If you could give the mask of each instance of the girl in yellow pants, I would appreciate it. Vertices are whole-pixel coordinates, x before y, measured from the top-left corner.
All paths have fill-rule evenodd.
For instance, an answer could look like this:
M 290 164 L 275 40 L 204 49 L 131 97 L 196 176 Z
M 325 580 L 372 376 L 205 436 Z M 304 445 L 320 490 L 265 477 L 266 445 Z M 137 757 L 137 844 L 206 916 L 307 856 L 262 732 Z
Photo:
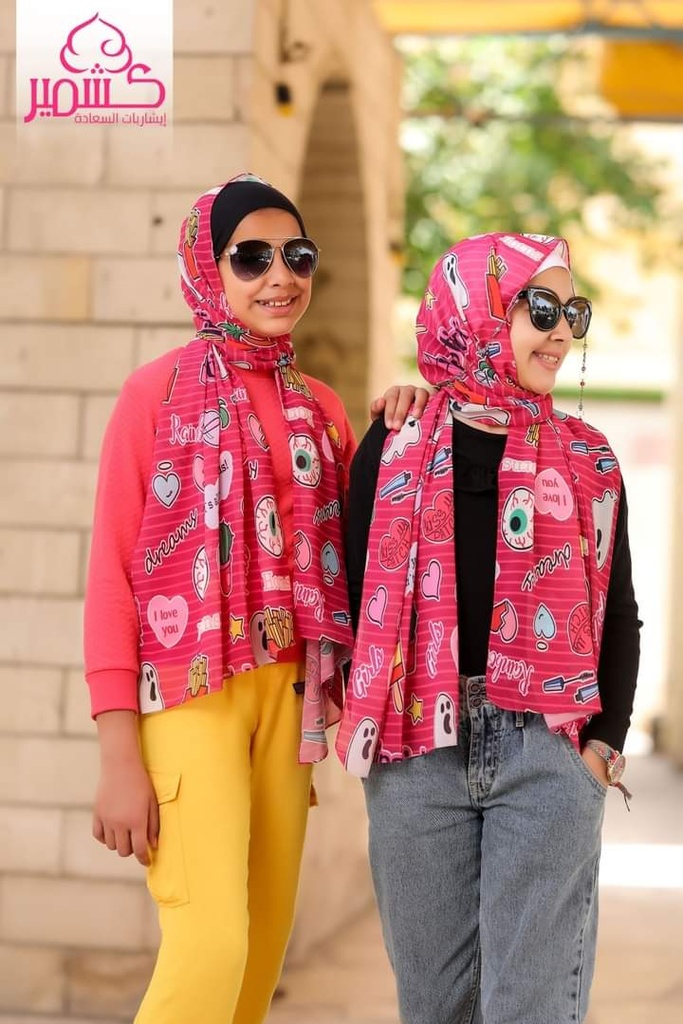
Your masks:
M 340 399 L 326 385 L 297 371 L 290 333 L 307 308 L 319 252 L 293 202 L 265 182 L 243 175 L 199 197 L 182 224 L 177 252 L 183 294 L 192 311 L 196 333 L 189 343 L 140 368 L 125 382 L 108 427 L 102 449 L 86 602 L 86 675 L 100 740 L 102 763 L 92 834 L 121 857 L 133 854 L 149 868 L 149 886 L 160 908 L 162 939 L 156 970 L 137 1017 L 138 1024 L 258 1024 L 265 1019 L 291 929 L 310 790 L 310 764 L 326 756 L 325 726 L 339 718 L 343 669 L 352 641 L 344 563 L 342 520 L 348 469 L 356 443 Z M 410 387 L 387 403 L 384 420 L 404 417 L 415 391 Z
M 296 763 L 301 727 L 301 698 L 292 685 L 303 677 L 297 665 L 269 665 L 227 681 L 222 691 L 158 715 L 145 715 L 141 720 L 142 751 L 160 806 L 161 841 L 148 872 L 148 885 L 160 909 L 162 941 L 154 974 L 135 1024 L 157 1024 L 161 1021 L 249 1024 L 264 1020 L 278 978 L 292 923 L 310 794 L 311 766 Z

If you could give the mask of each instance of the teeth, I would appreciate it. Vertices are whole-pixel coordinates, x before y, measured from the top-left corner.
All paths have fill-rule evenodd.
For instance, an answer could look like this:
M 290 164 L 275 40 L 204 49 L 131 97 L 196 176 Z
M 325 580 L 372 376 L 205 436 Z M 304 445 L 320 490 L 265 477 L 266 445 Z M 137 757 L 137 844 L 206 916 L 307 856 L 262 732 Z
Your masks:
M 292 299 L 288 299 L 286 300 L 281 300 L 263 301 L 261 304 L 270 308 L 277 308 L 287 306 L 292 302 Z
M 558 364 L 559 360 L 559 357 L 548 354 L 536 352 L 537 357 L 545 361 L 554 366 Z

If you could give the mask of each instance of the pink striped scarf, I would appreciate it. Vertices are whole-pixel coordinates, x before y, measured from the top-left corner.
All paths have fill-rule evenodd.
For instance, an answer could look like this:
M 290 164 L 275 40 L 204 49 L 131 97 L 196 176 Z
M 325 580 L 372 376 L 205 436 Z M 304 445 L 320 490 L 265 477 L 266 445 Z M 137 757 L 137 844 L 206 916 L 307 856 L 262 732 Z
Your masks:
M 140 711 L 160 710 L 221 689 L 227 677 L 271 663 L 294 660 L 299 642 L 305 641 L 305 683 L 300 761 L 322 760 L 327 751 L 324 728 L 339 718 L 342 695 L 341 667 L 348 658 L 351 639 L 341 526 L 343 472 L 339 436 L 296 368 L 289 335 L 276 338 L 268 345 L 252 345 L 248 330 L 234 318 L 226 301 L 212 249 L 210 213 L 218 188 L 199 198 L 182 227 L 178 252 L 183 293 L 192 310 L 198 334 L 182 351 L 160 413 L 144 516 L 132 567 L 132 582 L 141 622 L 140 658 L 143 676 L 155 680 L 155 700 Z M 269 447 L 238 370 L 271 369 L 277 385 L 291 453 L 294 521 L 294 572 L 290 573 Z
M 424 376 L 439 389 L 420 421 L 408 420 L 401 431 L 387 437 L 378 480 L 359 623 L 345 710 L 337 741 L 337 750 L 348 771 L 364 777 L 373 762 L 389 762 L 457 743 L 458 687 L 458 634 L 454 534 L 454 471 L 451 449 L 453 410 L 472 420 L 509 427 L 498 476 L 499 506 L 495 591 L 486 680 L 488 698 L 502 708 L 545 713 L 550 728 L 561 728 L 576 742 L 581 725 L 600 708 L 597 669 L 620 488 L 620 470 L 604 437 L 580 420 L 554 411 L 551 398 L 523 391 L 517 383 L 506 312 L 515 297 L 553 253 L 568 265 L 566 242 L 548 237 L 493 234 L 466 240 L 449 251 L 436 265 L 417 319 L 419 365 Z

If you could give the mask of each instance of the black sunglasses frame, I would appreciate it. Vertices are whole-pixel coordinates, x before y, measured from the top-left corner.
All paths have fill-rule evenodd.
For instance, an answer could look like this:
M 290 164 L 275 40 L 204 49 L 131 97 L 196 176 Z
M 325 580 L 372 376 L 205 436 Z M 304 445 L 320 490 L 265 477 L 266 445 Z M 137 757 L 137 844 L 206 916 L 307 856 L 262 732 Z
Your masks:
M 546 333 L 554 329 L 557 325 L 563 313 L 570 327 L 573 338 L 577 340 L 584 338 L 588 331 L 592 316 L 592 304 L 590 300 L 582 296 L 574 296 L 564 304 L 555 292 L 548 288 L 531 286 L 518 293 L 517 300 L 526 300 L 528 304 L 529 316 L 532 324 L 536 329 Z M 538 322 L 539 317 L 543 315 L 534 305 L 535 296 L 542 297 L 551 304 L 553 317 L 552 322 L 542 324 Z M 577 303 L 581 304 L 579 309 L 575 308 Z M 579 334 L 575 332 L 575 327 L 579 329 Z
M 228 258 L 233 272 L 238 279 L 244 281 L 254 281 L 266 274 L 273 264 L 275 253 L 278 249 L 286 266 L 296 277 L 307 279 L 312 277 L 318 266 L 320 250 L 314 241 L 307 238 L 296 236 L 281 241 L 280 245 L 274 245 L 266 240 L 250 239 L 237 243 L 224 251 L 219 258 Z M 294 248 L 303 248 L 310 259 L 310 268 L 302 273 L 302 267 L 296 265 L 296 253 L 287 250 Z M 255 262 L 249 268 L 240 262 L 240 249 L 247 246 L 259 246 L 262 248 L 251 250 Z M 267 257 L 267 261 L 260 262 L 260 256 Z

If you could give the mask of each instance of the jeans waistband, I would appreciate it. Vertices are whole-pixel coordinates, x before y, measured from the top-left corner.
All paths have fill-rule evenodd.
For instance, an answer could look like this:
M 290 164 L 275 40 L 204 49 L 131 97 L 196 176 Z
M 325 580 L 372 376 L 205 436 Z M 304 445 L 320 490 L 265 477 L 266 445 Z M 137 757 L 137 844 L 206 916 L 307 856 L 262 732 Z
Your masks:
M 485 676 L 467 676 L 461 675 L 459 680 L 460 686 L 460 705 L 463 713 L 466 714 L 483 706 L 484 704 L 491 703 L 487 698 L 486 691 L 486 681 Z
M 486 691 L 486 677 L 482 675 L 478 676 L 467 676 L 461 675 L 459 679 L 460 689 L 460 718 L 467 717 L 475 711 L 486 705 L 501 716 L 510 715 L 514 718 L 515 727 L 522 727 L 524 723 L 524 711 L 510 711 L 500 708 L 488 699 Z

